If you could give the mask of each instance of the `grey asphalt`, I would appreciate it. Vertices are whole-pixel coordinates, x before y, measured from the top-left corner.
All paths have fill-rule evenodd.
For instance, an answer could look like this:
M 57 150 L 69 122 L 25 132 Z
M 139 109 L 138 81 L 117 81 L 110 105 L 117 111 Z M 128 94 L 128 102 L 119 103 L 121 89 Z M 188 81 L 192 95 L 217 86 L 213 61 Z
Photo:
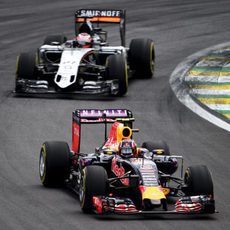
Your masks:
M 169 76 L 178 63 L 191 54 L 210 46 L 228 41 L 230 37 L 229 23 L 230 19 L 229 9 L 230 4 L 229 0 L 194 0 L 190 1 L 176 0 L 158 0 L 126 1 L 122 0 L 110 1 L 93 0 L 81 1 L 65 0 L 67 1 L 55 0 L 44 1 L 26 0 L 17 1 L 9 0 L 0 0 L 0 135 L 0 229 L 104 229 L 189 229 L 229 229 L 230 203 L 229 199 L 230 187 L 229 148 L 230 150 L 229 133 L 202 119 L 182 105 L 174 95 L 169 84 Z M 99 218 L 93 215 L 85 215 L 81 213 L 76 196 L 67 190 L 46 189 L 41 186 L 38 174 L 38 163 L 39 151 L 42 143 L 47 140 L 65 140 L 71 143 L 71 112 L 76 108 L 115 108 L 125 107 L 133 111 L 136 118 L 135 127 L 142 129 L 136 137 L 138 143 L 148 140 L 161 139 L 166 139 L 173 153 L 184 155 L 186 165 L 199 164 L 206 164 L 212 173 L 215 189 L 216 206 L 219 211 L 216 215 L 200 217 L 172 216 L 159 215 L 154 217 L 113 217 Z M 126 97 L 114 99 L 106 99 L 74 98 L 70 99 L 50 98 L 31 98 L 15 97 L 11 92 L 14 87 L 14 77 L 16 56 L 21 52 L 33 50 L 40 45 L 46 35 L 64 32 L 71 39 L 74 34 L 73 18 L 74 10 L 82 7 L 107 8 L 127 8 L 127 43 L 131 38 L 144 37 L 152 38 L 155 42 L 156 48 L 156 67 L 155 78 L 148 80 L 140 80 L 132 81 L 129 86 L 129 92 Z M 111 29 L 111 44 L 117 40 L 117 30 Z M 97 141 L 96 133 L 88 136 L 88 144 Z M 83 147 L 87 146 L 86 142 Z

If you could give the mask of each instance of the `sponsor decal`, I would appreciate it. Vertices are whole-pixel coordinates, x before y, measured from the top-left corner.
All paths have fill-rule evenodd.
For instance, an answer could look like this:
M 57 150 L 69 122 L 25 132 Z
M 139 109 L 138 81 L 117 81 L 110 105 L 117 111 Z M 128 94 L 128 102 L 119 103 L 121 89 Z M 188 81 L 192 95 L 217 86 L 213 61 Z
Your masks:
M 115 109 L 99 110 L 90 109 L 86 110 L 81 110 L 80 112 L 80 116 L 83 117 L 102 117 L 104 113 L 106 116 L 107 117 L 126 117 L 127 115 L 127 111 L 122 109 Z
M 164 153 L 164 149 L 154 149 L 153 151 L 155 154 L 162 155 Z
M 80 137 L 79 136 L 79 125 L 77 128 L 76 124 L 73 128 L 74 128 L 74 136 Z
M 77 123 L 73 121 L 72 126 L 72 148 L 73 152 L 77 153 L 79 152 L 80 144 L 80 127 Z
M 112 161 L 111 169 L 114 174 L 118 177 L 122 177 L 125 173 L 125 170 L 123 166 L 121 165 L 123 164 L 118 165 L 117 162 L 116 158 L 114 157 Z M 121 179 L 121 181 L 124 185 L 128 186 L 129 184 L 129 178 L 123 178 L 125 179 Z
M 95 209 L 96 213 L 102 213 L 103 212 L 103 208 L 102 201 L 101 199 L 95 196 L 94 195 L 92 199 L 93 201 L 93 205 Z
M 145 171 L 143 170 L 149 170 L 150 168 L 152 172 L 154 168 L 152 164 L 148 163 L 147 164 L 141 165 L 140 166 L 140 170 L 143 171 L 141 170 Z
M 86 119 L 82 118 L 84 119 L 80 119 L 81 123 L 100 123 L 105 122 L 105 119 L 101 118 L 99 118 L 95 120 L 96 119 L 90 120 L 91 119 Z M 107 118 L 106 117 L 106 122 L 112 123 L 116 121 L 115 120 Z
M 117 150 L 118 145 L 117 130 L 120 124 L 119 122 L 115 122 L 112 126 L 110 130 L 110 133 L 108 138 L 104 146 L 104 147 L 109 148 L 114 148 L 114 146 Z
M 139 189 L 142 195 L 144 193 L 146 189 L 145 186 L 141 186 L 143 185 L 139 186 Z
M 85 10 L 83 9 L 78 11 L 78 17 L 120 17 L 121 15 L 121 11 L 117 10 Z
M 102 149 L 108 149 L 108 148 L 115 151 L 118 151 L 118 143 L 114 141 L 115 142 L 110 142 L 110 139 L 108 143 L 107 141 L 104 146 L 103 145 Z
M 165 196 L 166 196 L 170 193 L 170 189 L 168 188 L 162 188 L 162 190 Z
M 165 196 L 163 192 L 162 191 L 160 186 L 140 186 L 139 189 L 142 194 L 142 198 L 143 200 L 146 199 L 158 200 L 165 199 Z

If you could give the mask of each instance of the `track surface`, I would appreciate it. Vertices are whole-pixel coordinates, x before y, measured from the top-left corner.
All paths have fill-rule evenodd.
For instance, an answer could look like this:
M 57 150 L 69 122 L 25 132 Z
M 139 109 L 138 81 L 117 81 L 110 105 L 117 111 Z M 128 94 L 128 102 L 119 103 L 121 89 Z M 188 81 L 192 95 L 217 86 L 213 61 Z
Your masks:
M 178 63 L 191 54 L 197 51 L 216 44 L 228 41 L 230 37 L 229 23 L 230 19 L 229 9 L 230 1 L 200 0 L 187 1 L 179 0 L 170 1 L 162 0 L 122 1 L 124 0 L 108 1 L 95 0 L 77 1 L 49 0 L 41 2 L 33 0 L 1 0 L 0 5 L 0 61 L 0 211 L 0 229 L 109 229 L 189 229 L 229 229 L 230 203 L 229 199 L 230 187 L 229 148 L 230 150 L 229 134 L 202 119 L 180 104 L 172 92 L 168 83 L 170 74 Z M 66 190 L 44 189 L 40 184 L 38 173 L 38 157 L 41 144 L 46 140 L 67 140 L 70 144 L 71 128 L 71 111 L 77 108 L 116 108 L 125 107 L 132 110 L 136 118 L 135 126 L 142 129 L 136 140 L 146 140 L 163 139 L 167 140 L 173 153 L 183 154 L 187 165 L 203 163 L 209 167 L 212 173 L 215 187 L 216 205 L 220 213 L 210 217 L 156 216 L 151 218 L 133 217 L 113 217 L 99 218 L 92 215 L 85 215 L 81 213 L 78 201 L 74 195 Z M 150 37 L 156 42 L 157 64 L 155 78 L 151 80 L 139 81 L 134 81 L 130 84 L 128 97 L 109 100 L 90 100 L 85 98 L 72 100 L 51 98 L 15 98 L 11 92 L 14 86 L 15 57 L 22 51 L 29 51 L 40 45 L 46 35 L 63 32 L 71 38 L 73 34 L 73 10 L 82 7 L 127 8 L 127 40 L 137 37 Z M 88 141 L 94 141 L 97 137 L 91 136 Z M 114 35 L 118 32 L 112 29 Z

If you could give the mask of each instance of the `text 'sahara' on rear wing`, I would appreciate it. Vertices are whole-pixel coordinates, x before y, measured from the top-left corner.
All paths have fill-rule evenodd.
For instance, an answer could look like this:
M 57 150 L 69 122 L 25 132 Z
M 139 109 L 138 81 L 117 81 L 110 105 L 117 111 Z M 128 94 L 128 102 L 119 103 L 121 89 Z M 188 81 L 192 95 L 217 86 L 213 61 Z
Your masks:
M 126 16 L 126 12 L 125 10 L 121 10 L 105 9 L 106 10 L 98 9 L 80 9 L 75 12 L 75 34 L 78 35 L 79 33 L 79 28 L 81 24 L 89 21 L 92 23 L 115 23 L 120 24 L 120 30 L 121 42 L 122 46 L 125 46 L 125 26 Z
M 73 112 L 72 129 L 72 150 L 77 154 L 80 150 L 81 129 L 81 124 L 100 124 L 112 123 L 116 121 L 116 119 L 132 119 L 133 117 L 132 113 L 130 110 L 124 109 L 109 109 L 105 110 L 93 109 L 78 109 Z

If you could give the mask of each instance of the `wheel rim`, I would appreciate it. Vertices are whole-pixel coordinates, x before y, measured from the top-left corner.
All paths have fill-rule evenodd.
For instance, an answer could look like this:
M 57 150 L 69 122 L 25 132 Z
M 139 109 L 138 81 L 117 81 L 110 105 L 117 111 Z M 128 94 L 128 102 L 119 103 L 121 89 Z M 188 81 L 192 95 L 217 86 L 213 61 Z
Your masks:
M 45 173 L 45 160 L 43 155 L 42 153 L 40 157 L 40 161 L 39 168 L 40 176 L 43 177 Z
M 83 173 L 81 177 L 81 180 L 79 188 L 79 198 L 81 206 L 82 208 L 84 206 L 84 202 L 85 192 L 85 180 L 84 171 L 83 169 Z
M 19 65 L 19 56 L 17 56 L 16 65 L 16 71 L 15 73 L 16 77 L 16 81 L 18 79 Z
M 190 183 L 189 178 L 190 178 L 190 174 L 188 168 L 185 172 L 184 179 L 184 183 L 188 185 L 189 187 Z
M 82 185 L 80 185 L 79 192 L 79 199 L 81 203 L 82 203 L 84 195 L 84 190 Z
M 154 55 L 153 49 L 154 45 L 155 44 L 151 43 L 150 52 L 150 69 L 153 74 L 154 70 L 155 61 L 154 58 L 155 60 Z
M 125 66 L 125 80 L 126 90 L 127 92 L 128 84 L 128 67 L 126 63 Z

